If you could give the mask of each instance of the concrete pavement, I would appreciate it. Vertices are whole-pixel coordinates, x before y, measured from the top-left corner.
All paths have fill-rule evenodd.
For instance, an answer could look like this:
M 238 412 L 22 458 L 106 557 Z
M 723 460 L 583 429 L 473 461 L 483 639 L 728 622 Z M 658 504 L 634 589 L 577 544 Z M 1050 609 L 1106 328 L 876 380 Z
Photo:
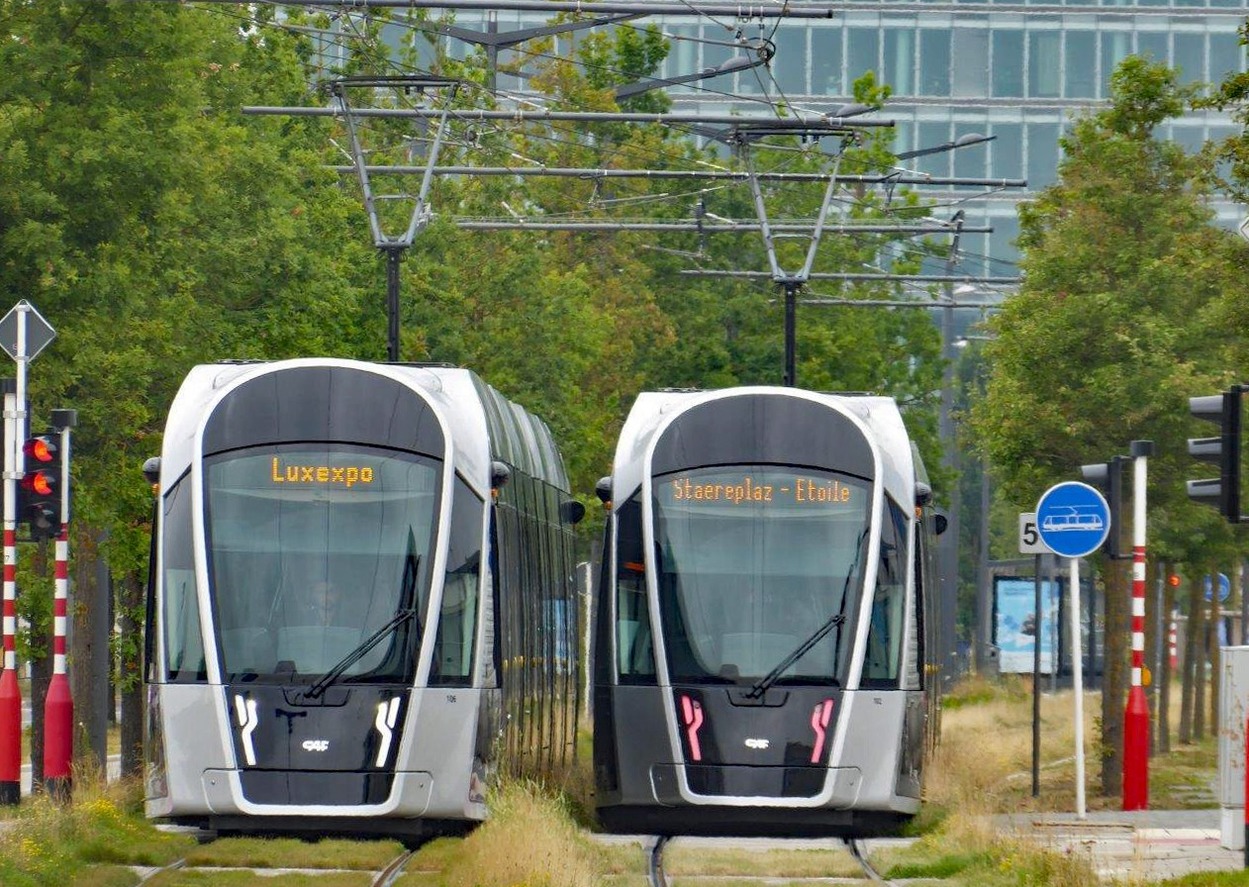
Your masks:
M 1244 851 L 1224 849 L 1221 844 L 1219 809 L 1198 810 L 1092 811 L 1081 821 L 1072 813 L 1017 814 L 997 817 L 998 829 L 1065 852 L 1088 854 L 1101 878 L 1148 882 L 1162 880 L 1196 872 L 1237 871 L 1244 869 Z

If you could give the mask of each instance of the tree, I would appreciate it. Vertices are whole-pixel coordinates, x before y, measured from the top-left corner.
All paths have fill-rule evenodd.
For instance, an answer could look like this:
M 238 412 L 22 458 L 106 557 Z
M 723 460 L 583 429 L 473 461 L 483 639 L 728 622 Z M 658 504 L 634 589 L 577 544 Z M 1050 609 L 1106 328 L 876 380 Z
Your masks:
M 973 425 L 1006 497 L 1026 509 L 1050 483 L 1075 475 L 1080 464 L 1104 460 L 1134 439 L 1154 439 L 1158 452 L 1150 462 L 1150 545 L 1155 553 L 1190 562 L 1207 539 L 1227 537 L 1214 512 L 1189 504 L 1181 480 L 1191 470 L 1185 440 L 1191 433 L 1186 398 L 1216 386 L 1222 374 L 1209 347 L 1208 312 L 1235 286 L 1245 247 L 1212 224 L 1206 168 L 1176 145 L 1153 138 L 1156 125 L 1181 113 L 1192 91 L 1179 86 L 1175 71 L 1131 56 L 1112 74 L 1110 107 L 1076 120 L 1061 142 L 1065 153 L 1057 182 L 1021 211 L 1022 287 L 990 323 L 998 338 L 985 349 L 993 364 L 984 397 L 973 408 Z M 1107 592 L 1107 675 L 1103 694 L 1102 791 L 1110 796 L 1120 792 L 1128 617 L 1126 597 Z M 1113 565 L 1101 563 L 1104 576 Z
M 82 542 L 97 541 L 124 590 L 118 617 L 133 628 L 117 640 L 127 666 L 123 750 L 127 770 L 138 768 L 135 746 L 141 726 L 137 670 L 150 500 L 139 466 L 158 451 L 164 410 L 191 364 L 228 357 L 264 358 L 309 353 L 359 354 L 381 324 L 366 311 L 368 248 L 344 220 L 354 205 L 317 166 L 325 145 L 323 125 L 242 118 L 241 104 L 297 101 L 307 80 L 299 39 L 282 31 L 242 33 L 237 12 L 159 5 L 0 1 L 0 65 L 5 71 L 0 96 L 0 303 L 26 298 L 56 327 L 59 336 L 32 367 L 30 390 L 34 422 L 52 407 L 73 406 L 80 412 L 74 447 L 75 533 Z M 22 611 L 39 617 L 51 581 L 23 574 Z M 25 648 L 37 656 L 46 648 L 47 618 L 37 618 Z

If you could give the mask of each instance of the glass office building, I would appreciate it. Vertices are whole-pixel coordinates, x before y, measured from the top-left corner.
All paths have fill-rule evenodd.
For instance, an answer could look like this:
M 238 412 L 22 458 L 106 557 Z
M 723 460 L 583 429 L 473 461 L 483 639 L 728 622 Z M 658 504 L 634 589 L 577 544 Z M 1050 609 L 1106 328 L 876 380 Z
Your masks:
M 761 114 L 764 99 L 823 113 L 853 101 L 852 83 L 869 69 L 894 92 L 880 116 L 896 120 L 895 152 L 941 145 L 970 132 L 995 136 L 988 144 L 907 160 L 906 168 L 935 175 L 1028 180 L 1028 189 L 1011 189 L 963 203 L 967 226 L 991 225 L 993 234 L 964 234 L 962 273 L 989 276 L 1012 275 L 1018 229 L 1016 203 L 1055 180 L 1063 128 L 1073 116 L 1107 99 L 1110 73 L 1128 54 L 1140 54 L 1179 68 L 1183 82 L 1219 83 L 1230 73 L 1245 71 L 1246 56 L 1237 32 L 1249 15 L 1249 0 L 1154 0 L 1052 3 L 937 2 L 853 2 L 835 5 L 835 18 L 750 21 L 708 17 L 652 18 L 670 38 L 671 51 L 658 76 L 670 78 L 714 68 L 743 51 L 733 45 L 736 31 L 745 39 L 771 36 L 777 51 L 769 66 L 668 88 L 676 109 Z M 1239 131 L 1226 113 L 1197 111 L 1163 127 L 1160 135 L 1195 151 L 1204 141 Z M 531 12 L 501 11 L 494 14 L 499 33 L 546 23 L 550 16 Z M 1216 206 L 1221 222 L 1233 226 L 1243 217 L 1244 209 L 1224 201 Z M 461 27 L 486 29 L 484 13 L 462 10 L 455 17 Z M 947 203 L 969 196 L 924 186 L 923 195 Z M 461 59 L 471 50 L 467 43 L 446 37 L 445 50 Z M 497 85 L 508 91 L 525 91 L 523 80 L 500 74 Z
M 969 132 L 996 136 L 989 144 L 908 160 L 908 168 L 937 175 L 1027 180 L 1030 191 L 1055 181 L 1061 129 L 1074 115 L 1106 99 L 1111 71 L 1129 54 L 1145 55 L 1179 68 L 1184 82 L 1216 82 L 1245 69 L 1245 53 L 1237 34 L 1248 13 L 1244 0 L 1144 0 L 1135 4 L 853 3 L 840 6 L 831 21 L 784 21 L 776 31 L 771 76 L 751 70 L 669 90 L 682 106 L 749 109 L 741 97 L 782 97 L 791 105 L 825 111 L 852 101 L 852 82 L 870 68 L 894 93 L 880 115 L 897 121 L 895 151 L 900 152 L 943 144 Z M 1012 244 L 1018 233 L 1015 206 L 1028 192 L 1012 189 L 965 204 L 967 225 L 992 224 L 993 235 L 965 235 L 963 272 L 1008 275 L 1011 267 L 987 258 L 1011 261 L 1018 255 Z M 724 62 L 738 50 L 707 42 L 731 39 L 724 27 L 708 21 L 671 20 L 662 27 L 674 38 L 663 76 L 699 71 Z M 1205 140 L 1237 132 L 1228 115 L 1212 112 L 1192 113 L 1164 127 L 1161 135 L 1195 151 Z M 1227 202 L 1218 207 L 1221 221 L 1236 223 L 1244 211 Z M 773 22 L 741 29 L 745 38 L 771 34 Z M 924 194 L 949 201 L 959 196 L 925 188 Z

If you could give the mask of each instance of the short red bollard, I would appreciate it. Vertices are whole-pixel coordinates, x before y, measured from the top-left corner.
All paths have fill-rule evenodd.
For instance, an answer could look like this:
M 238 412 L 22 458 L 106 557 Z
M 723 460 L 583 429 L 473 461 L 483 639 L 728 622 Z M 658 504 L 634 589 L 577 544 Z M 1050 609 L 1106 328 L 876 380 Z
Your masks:
M 50 795 L 59 800 L 69 800 L 72 786 L 71 776 L 72 754 L 73 704 L 68 680 L 65 674 L 53 675 L 48 691 L 44 708 L 45 725 L 43 774 L 46 788 Z
M 15 805 L 20 803 L 21 744 L 21 695 L 15 669 L 4 669 L 0 676 L 0 805 Z

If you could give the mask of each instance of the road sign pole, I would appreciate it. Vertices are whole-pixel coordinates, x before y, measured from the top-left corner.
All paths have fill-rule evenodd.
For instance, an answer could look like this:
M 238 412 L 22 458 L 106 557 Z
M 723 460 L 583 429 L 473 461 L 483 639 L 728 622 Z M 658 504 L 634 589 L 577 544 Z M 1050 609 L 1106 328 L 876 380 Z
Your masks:
M 1056 554 L 1069 558 L 1071 591 L 1070 608 L 1072 663 L 1075 716 L 1076 812 L 1078 819 L 1085 819 L 1083 693 L 1083 644 L 1080 627 L 1081 616 L 1080 605 L 1079 559 L 1097 550 L 1105 541 L 1111 529 L 1111 511 L 1104 497 L 1094 487 L 1078 482 L 1065 482 L 1053 486 L 1043 494 L 1036 508 L 1038 530 L 1044 543 Z M 1090 641 L 1093 633 L 1090 621 Z
M 1075 749 L 1075 783 L 1076 815 L 1079 820 L 1086 819 L 1085 796 L 1085 772 L 1083 706 L 1083 647 L 1080 622 L 1080 587 L 1079 558 L 1073 557 L 1069 559 L 1070 571 L 1071 603 L 1069 609 L 1071 626 L 1074 705 Z
M 1131 638 L 1132 661 L 1131 684 L 1124 716 L 1124 758 L 1122 807 L 1124 811 L 1148 809 L 1149 709 L 1143 686 L 1145 619 L 1146 492 L 1147 458 L 1152 451 L 1152 441 L 1133 441 L 1131 446 L 1134 459 L 1133 528 L 1133 572 Z
M 5 424 L 3 534 L 4 556 L 3 589 L 3 628 L 4 660 L 0 678 L 0 804 L 16 804 L 20 802 L 21 732 L 21 699 L 17 676 L 15 644 L 17 622 L 16 605 L 17 526 L 19 518 L 17 504 L 18 479 L 25 473 L 23 445 L 27 434 L 27 364 L 55 337 L 55 331 L 27 300 L 20 301 L 0 319 L 0 348 L 15 361 L 16 379 L 4 382 L 4 416 Z
M 4 565 L 3 574 L 3 665 L 0 674 L 0 805 L 20 804 L 21 738 L 21 722 L 22 700 L 18 681 L 15 647 L 16 621 L 16 594 L 15 577 L 16 555 L 16 499 L 17 487 L 16 452 L 22 437 L 18 432 L 15 382 L 11 379 L 4 379 L 4 489 L 3 522 Z
M 1033 660 L 1032 753 L 1032 797 L 1038 797 L 1040 792 L 1039 786 L 1040 770 L 1040 698 L 1042 631 L 1045 619 L 1042 615 L 1042 554 L 1035 554 L 1034 579 L 1034 622 L 1035 626 Z

